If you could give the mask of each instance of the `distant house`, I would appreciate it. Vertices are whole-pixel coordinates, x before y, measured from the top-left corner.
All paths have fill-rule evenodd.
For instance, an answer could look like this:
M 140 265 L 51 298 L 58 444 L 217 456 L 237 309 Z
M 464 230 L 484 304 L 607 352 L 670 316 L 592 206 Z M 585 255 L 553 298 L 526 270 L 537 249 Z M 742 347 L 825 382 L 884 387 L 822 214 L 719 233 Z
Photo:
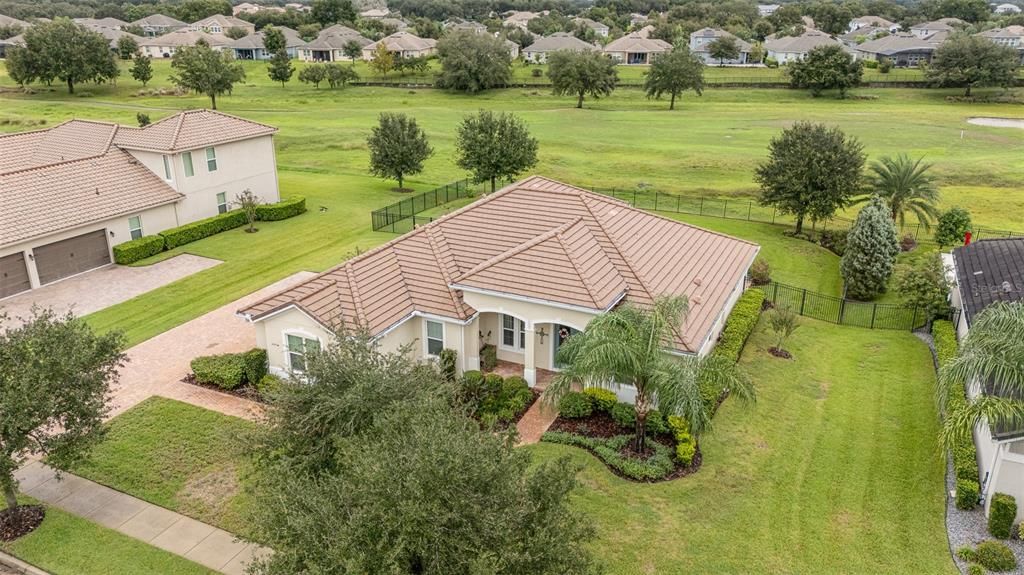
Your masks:
M 233 16 L 228 16 L 219 14 L 214 15 L 195 22 L 189 25 L 189 30 L 206 32 L 210 34 L 223 34 L 232 28 L 239 28 L 243 30 L 248 34 L 255 34 L 255 25 L 251 23 Z
M 570 51 L 579 52 L 600 50 L 600 48 L 584 41 L 569 33 L 559 32 L 548 36 L 540 38 L 522 50 L 525 61 L 535 63 L 545 63 L 550 54 L 557 51 Z
M 213 50 L 220 51 L 229 47 L 233 40 L 221 34 L 210 34 L 203 32 L 183 29 L 157 37 L 142 40 L 139 44 L 141 50 L 145 55 L 155 59 L 162 58 L 172 58 L 177 51 L 183 47 L 195 46 L 200 39 L 204 40 Z
M 1020 14 L 1022 11 L 1021 7 L 1014 4 L 1004 3 L 996 6 L 993 10 L 994 13 L 999 14 Z
M 916 24 L 911 26 L 909 31 L 916 36 L 923 38 L 930 36 L 938 32 L 952 33 L 955 29 L 951 23 L 938 20 Z
M 509 53 L 511 58 L 515 59 L 519 57 L 521 49 L 519 44 L 507 39 L 503 39 L 502 41 Z
M 548 13 L 547 11 L 541 13 L 525 11 L 512 11 L 507 13 L 506 13 L 503 22 L 505 26 L 512 26 L 526 29 L 529 21 Z
M 632 13 L 630 16 L 630 26 L 634 26 L 633 27 L 645 24 L 648 22 L 649 18 L 647 15 L 638 13 Z
M 652 25 L 649 24 L 633 32 L 643 38 L 650 38 L 655 29 L 656 28 Z
M 657 39 L 645 38 L 635 33 L 631 33 L 613 41 L 604 47 L 604 52 L 619 63 L 629 65 L 648 65 L 659 55 L 672 50 L 672 45 L 662 40 Z
M 766 17 L 771 15 L 780 8 L 780 4 L 757 4 L 758 12 L 760 17 Z
M 23 30 L 32 25 L 28 22 L 4 15 L 0 13 L 0 26 L 6 27 L 10 27 L 17 26 Z
M 851 20 L 848 26 L 848 31 L 853 32 L 859 29 L 867 27 L 872 27 L 885 29 L 891 32 L 897 32 L 900 28 L 899 24 L 890 21 L 882 17 L 881 16 L 862 16 Z
M 909 33 L 897 33 L 861 43 L 855 49 L 859 58 L 871 61 L 887 61 L 897 67 L 913 67 L 922 64 L 930 63 L 934 52 L 948 36 L 948 33 L 940 32 L 925 38 Z
M 1021 63 L 1024 64 L 1024 26 L 1016 25 L 993 29 L 976 34 L 980 37 L 986 38 L 995 43 L 1017 49 L 1020 56 Z
M 388 51 L 397 56 L 408 58 L 429 56 L 435 52 L 437 40 L 433 39 L 425 39 L 408 32 L 403 31 L 394 33 L 368 45 L 363 48 L 363 60 L 372 61 L 378 46 L 383 45 Z
M 589 29 L 594 31 L 595 34 L 602 37 L 606 37 L 609 35 L 610 29 L 607 25 L 585 17 L 580 17 L 573 20 L 576 25 L 581 25 Z
M 127 22 L 111 17 L 107 17 L 99 19 L 91 18 L 76 18 L 72 20 L 76 23 L 85 26 L 91 29 L 103 28 L 119 30 L 130 26 Z
M 803 59 L 809 51 L 820 46 L 835 45 L 842 45 L 842 43 L 824 32 L 813 30 L 806 30 L 802 35 L 793 37 L 779 37 L 769 36 L 764 43 L 768 58 L 771 58 L 781 64 Z
M 304 61 L 329 62 L 350 60 L 343 51 L 349 43 L 354 42 L 363 48 L 371 44 L 372 40 L 366 38 L 353 29 L 342 25 L 336 24 L 321 31 L 316 38 L 298 49 L 299 58 Z
M 152 37 L 156 37 L 188 27 L 187 23 L 162 14 L 153 14 L 130 23 L 133 26 L 139 26 L 143 31 L 145 36 Z
M 102 35 L 108 40 L 111 51 L 118 52 L 118 44 L 122 37 L 128 37 L 140 45 L 147 39 L 116 28 L 97 27 L 99 28 L 92 28 L 92 30 Z
M 9 49 L 16 47 L 21 47 L 25 46 L 24 36 L 20 34 L 4 40 L 0 40 L 0 58 L 6 58 L 6 54 Z
M 360 12 L 359 16 L 364 19 L 382 19 L 387 17 L 392 13 L 386 8 L 373 8 L 375 9 L 370 9 Z
M 274 55 L 266 50 L 264 43 L 265 33 L 261 31 L 243 37 L 232 42 L 229 46 L 234 52 L 236 59 L 245 60 L 268 60 Z M 294 29 L 282 26 L 275 26 L 277 30 L 281 31 L 285 38 L 285 48 L 289 58 L 299 58 L 299 53 L 306 46 L 305 42 Z
M 954 249 L 951 254 L 944 254 L 943 259 L 951 273 L 951 304 L 961 310 L 956 327 L 958 337 L 962 339 L 968 335 L 972 322 L 986 307 L 997 301 L 1010 302 L 1024 301 L 1024 238 L 980 240 Z M 996 493 L 1006 493 L 1015 497 L 1018 502 L 1017 514 L 1014 523 L 1024 520 L 1024 457 L 1024 429 L 998 428 L 981 423 L 974 431 L 973 436 L 977 450 L 979 473 L 986 514 L 988 513 L 992 496 Z M 984 394 L 997 393 L 992 382 L 975 382 L 968 383 L 967 394 L 972 400 Z
M 720 38 L 733 38 L 740 50 L 739 56 L 734 59 L 728 59 L 721 63 L 729 65 L 742 65 L 750 62 L 750 53 L 752 46 L 748 43 L 725 30 L 708 28 L 704 28 L 691 34 L 689 40 L 689 48 L 691 52 L 701 58 L 707 64 L 720 64 L 719 60 L 712 57 L 708 47 L 711 43 Z
M 891 33 L 888 29 L 874 26 L 865 26 L 837 37 L 843 44 L 849 47 L 855 47 L 867 41 L 875 39 L 881 36 L 885 36 Z
M 409 24 L 401 19 L 390 17 L 386 17 L 378 20 L 383 26 L 392 28 L 397 31 L 403 31 L 409 28 Z
M 466 31 L 483 34 L 487 32 L 487 27 L 483 24 L 478 22 L 466 20 L 459 18 L 453 18 L 446 20 L 443 24 L 443 28 L 447 31 Z
M 816 29 L 816 24 L 813 18 L 805 15 L 806 16 L 801 16 L 801 21 L 805 29 L 812 30 Z

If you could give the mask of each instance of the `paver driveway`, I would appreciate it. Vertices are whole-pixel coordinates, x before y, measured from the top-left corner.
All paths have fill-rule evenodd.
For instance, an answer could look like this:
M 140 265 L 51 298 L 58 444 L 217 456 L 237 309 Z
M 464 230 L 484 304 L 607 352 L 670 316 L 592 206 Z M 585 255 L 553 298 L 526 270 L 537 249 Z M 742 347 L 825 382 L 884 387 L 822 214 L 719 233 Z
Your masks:
M 107 266 L 17 295 L 0 301 L 0 313 L 6 312 L 8 316 L 7 326 L 20 325 L 19 317 L 27 316 L 34 304 L 53 308 L 59 315 L 71 310 L 79 317 L 128 300 L 142 294 L 222 263 L 218 260 L 187 254 L 182 254 L 148 266 L 130 267 L 115 265 Z

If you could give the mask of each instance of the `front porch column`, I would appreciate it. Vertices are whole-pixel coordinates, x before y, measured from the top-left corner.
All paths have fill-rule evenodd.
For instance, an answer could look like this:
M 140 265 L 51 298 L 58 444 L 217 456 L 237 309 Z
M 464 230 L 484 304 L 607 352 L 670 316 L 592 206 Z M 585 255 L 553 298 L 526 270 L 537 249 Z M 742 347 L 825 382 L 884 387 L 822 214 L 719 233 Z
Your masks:
M 464 347 L 463 351 L 465 360 L 464 370 L 480 370 L 480 364 L 479 352 L 480 348 L 480 319 L 478 315 L 471 323 L 464 327 Z
M 523 377 L 531 388 L 535 386 L 536 382 L 535 341 L 534 324 L 528 321 L 525 326 L 525 344 L 523 368 Z

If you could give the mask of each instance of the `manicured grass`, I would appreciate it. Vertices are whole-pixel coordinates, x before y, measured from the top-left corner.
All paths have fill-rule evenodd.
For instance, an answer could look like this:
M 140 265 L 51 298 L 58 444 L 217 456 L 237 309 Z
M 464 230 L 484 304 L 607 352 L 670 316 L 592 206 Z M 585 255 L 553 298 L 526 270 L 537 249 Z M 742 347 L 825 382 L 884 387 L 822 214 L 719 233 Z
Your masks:
M 153 397 L 111 420 L 106 438 L 93 452 L 88 462 L 72 471 L 76 474 L 237 534 L 246 534 L 246 525 L 240 514 L 247 503 L 240 487 L 244 473 L 243 443 L 240 438 L 253 427 L 250 422 L 173 400 Z
M 1 549 L 54 575 L 137 575 L 143 573 L 170 575 L 210 575 L 217 573 L 200 565 L 112 530 L 57 509 L 51 507 L 46 510 L 45 520 L 37 530 L 13 542 L 0 543 Z
M 533 172 L 580 185 L 630 190 L 643 183 L 667 193 L 748 199 L 757 191 L 752 175 L 772 136 L 797 119 L 831 122 L 861 139 L 871 157 L 904 152 L 933 161 L 946 205 L 968 205 L 976 222 L 992 227 L 1024 230 L 1024 196 L 1016 192 L 1024 166 L 1024 131 L 970 126 L 965 120 L 972 116 L 1022 116 L 1019 106 L 991 104 L 950 104 L 943 98 L 957 91 L 885 89 L 855 91 L 873 100 L 818 98 L 789 90 L 708 89 L 702 97 L 685 96 L 680 108 L 670 113 L 665 101 L 648 100 L 639 89 L 620 89 L 608 98 L 587 101 L 585 110 L 574 110 L 572 98 L 553 97 L 546 89 L 510 89 L 469 96 L 438 91 L 388 88 L 316 89 L 294 82 L 283 88 L 270 82 L 261 63 L 248 62 L 248 81 L 220 100 L 222 110 L 278 126 L 277 155 L 282 196 L 305 195 L 311 212 L 290 220 L 262 224 L 257 235 L 234 231 L 184 246 L 172 253 L 188 252 L 224 260 L 223 264 L 88 317 L 89 323 L 100 330 L 122 329 L 131 343 L 137 343 L 300 270 L 321 271 L 360 249 L 366 250 L 394 236 L 369 231 L 369 211 L 408 196 L 391 191 L 395 184 L 369 177 L 365 139 L 381 110 L 399 110 L 414 116 L 427 132 L 436 153 L 408 184 L 421 192 L 466 176 L 453 164 L 454 127 L 463 115 L 478 108 L 513 112 L 523 117 L 540 143 L 539 162 Z M 124 73 L 115 86 L 81 85 L 78 96 L 68 96 L 62 87 L 40 88 L 32 96 L 10 91 L 0 93 L 0 131 L 24 130 L 26 121 L 46 120 L 48 126 L 75 116 L 134 124 L 137 111 L 148 113 L 154 121 L 183 108 L 208 106 L 208 99 L 197 96 L 139 95 L 139 85 Z M 149 89 L 168 88 L 169 62 L 157 61 Z M 834 293 L 835 278 L 821 278 L 807 287 Z M 0 66 L 0 86 L 11 86 Z M 780 261 L 781 280 L 790 264 Z M 736 223 L 736 233 L 747 225 Z
M 566 455 L 583 466 L 576 502 L 599 529 L 592 548 L 611 573 L 757 573 L 955 574 L 944 531 L 943 466 L 935 446 L 934 374 L 928 349 L 910 333 L 840 327 L 804 319 L 785 347 L 794 354 L 794 360 L 775 359 L 765 351 L 772 343 L 763 321 L 745 349 L 740 363 L 757 384 L 758 400 L 752 408 L 727 399 L 715 419 L 715 429 L 701 440 L 704 464 L 697 474 L 675 481 L 651 485 L 631 483 L 614 476 L 591 455 L 571 447 L 543 444 L 529 448 L 542 460 Z

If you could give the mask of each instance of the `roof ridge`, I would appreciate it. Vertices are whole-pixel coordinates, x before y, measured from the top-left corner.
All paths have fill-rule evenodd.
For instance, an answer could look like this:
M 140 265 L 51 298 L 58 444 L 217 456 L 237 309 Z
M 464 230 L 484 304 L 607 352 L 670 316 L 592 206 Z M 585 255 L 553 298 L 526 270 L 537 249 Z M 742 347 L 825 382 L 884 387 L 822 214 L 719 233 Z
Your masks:
M 428 243 L 436 261 L 438 262 L 445 285 L 454 305 L 457 310 L 461 310 L 462 305 L 455 291 L 450 288 L 453 282 L 447 265 L 441 257 L 440 248 L 437 244 L 439 242 L 446 242 L 443 235 L 435 228 L 429 228 L 426 233 Z M 436 237 L 440 233 L 440 240 Z
M 589 196 L 581 196 L 581 202 L 594 220 L 596 224 L 601 230 L 625 265 L 636 280 L 638 284 L 647 296 L 653 301 L 654 297 L 639 274 L 624 254 L 616 241 L 606 228 L 603 223 L 594 212 L 592 208 L 588 202 Z M 635 209 L 630 206 L 626 205 L 631 209 Z M 629 287 L 627 282 L 627 289 Z
M 84 157 L 58 161 L 46 164 L 26 167 L 5 172 L 0 172 L 0 176 L 8 176 L 30 171 L 37 170 L 48 169 L 57 166 L 101 158 L 112 152 L 109 146 L 108 148 L 102 152 Z M 115 146 L 114 149 L 123 153 L 127 153 Z
M 454 280 L 456 283 L 484 269 L 520 253 L 555 236 L 575 224 L 582 220 L 582 217 L 576 217 L 518 245 L 478 264 Z
M 595 308 L 600 306 L 594 289 L 587 277 L 581 271 L 575 260 L 575 251 L 564 241 L 563 237 L 564 233 L 568 228 L 555 234 L 556 239 L 569 257 L 569 261 L 584 287 L 587 291 L 593 303 Z M 592 236 L 589 230 L 585 230 L 587 234 Z M 582 221 L 581 216 L 576 223 Z M 608 254 L 604 254 L 606 258 Z
M 172 134 L 170 142 L 170 149 L 177 149 L 177 144 L 178 140 L 184 121 L 185 115 L 189 111 L 183 111 L 176 114 L 178 120 L 175 128 Z
M 352 261 L 351 260 L 344 265 L 347 279 L 349 284 L 349 288 L 352 293 L 355 315 L 358 322 L 359 318 L 364 316 L 364 311 L 357 282 L 354 274 Z

